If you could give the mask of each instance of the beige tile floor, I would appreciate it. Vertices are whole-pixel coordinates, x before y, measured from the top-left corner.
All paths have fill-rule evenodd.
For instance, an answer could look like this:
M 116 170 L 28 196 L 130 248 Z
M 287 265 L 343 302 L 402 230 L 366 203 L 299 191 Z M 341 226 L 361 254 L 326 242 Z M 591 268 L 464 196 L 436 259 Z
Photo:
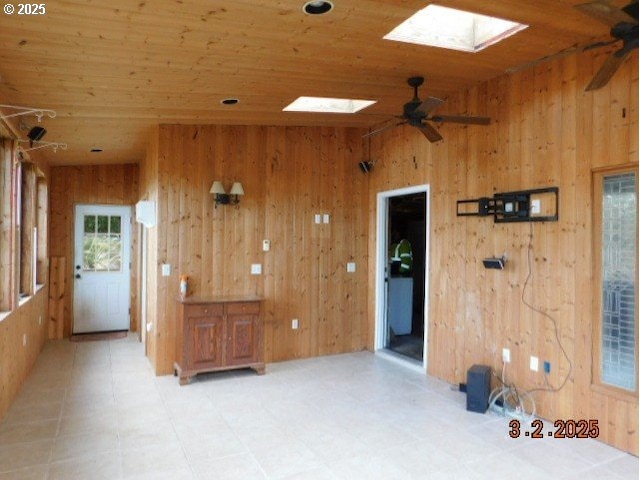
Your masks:
M 173 376 L 155 377 L 138 343 L 133 337 L 109 342 L 72 343 L 65 340 L 47 343 L 20 395 L 0 425 L 0 479 L 65 479 L 228 479 L 239 480 L 266 479 L 311 480 L 340 479 L 520 479 L 638 479 L 638 459 L 594 440 L 510 439 L 506 418 L 467 412 L 464 407 L 465 397 L 447 384 L 402 367 L 367 352 L 272 364 L 263 377 L 248 371 L 204 375 L 182 388 Z

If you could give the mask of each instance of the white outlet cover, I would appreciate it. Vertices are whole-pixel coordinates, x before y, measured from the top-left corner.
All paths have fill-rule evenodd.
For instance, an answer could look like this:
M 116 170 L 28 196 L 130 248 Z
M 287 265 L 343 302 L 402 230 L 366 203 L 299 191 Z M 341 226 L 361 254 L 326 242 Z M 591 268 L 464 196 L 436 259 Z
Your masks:
M 503 348 L 502 353 L 502 358 L 504 362 L 509 363 L 510 363 L 510 350 L 507 348 Z
M 346 268 L 348 273 L 355 273 L 356 271 L 356 263 L 354 262 L 348 262 Z
M 169 264 L 162 264 L 162 276 L 170 276 L 171 274 L 171 265 Z
M 541 210 L 541 204 L 539 199 L 533 199 L 531 202 L 531 213 L 534 214 L 540 214 Z
M 314 223 L 317 224 L 321 224 L 322 222 L 322 215 L 318 214 L 315 214 L 314 217 Z
M 328 214 L 324 214 L 323 217 L 323 223 L 325 224 L 329 224 L 330 222 L 330 215 Z
M 151 332 L 153 328 L 153 324 L 152 322 L 148 322 L 146 326 L 146 328 L 147 332 Z
M 252 264 L 251 267 L 251 274 L 254 275 L 261 275 L 262 271 L 262 265 L 260 264 Z
M 299 328 L 299 320 L 297 319 L 293 319 L 292 322 L 291 328 L 294 329 L 294 330 Z
M 539 361 L 538 357 L 532 356 L 530 358 L 530 369 L 533 371 L 537 372 L 539 369 Z
M 270 251 L 270 240 L 264 239 L 262 245 L 262 249 L 265 253 L 266 252 Z

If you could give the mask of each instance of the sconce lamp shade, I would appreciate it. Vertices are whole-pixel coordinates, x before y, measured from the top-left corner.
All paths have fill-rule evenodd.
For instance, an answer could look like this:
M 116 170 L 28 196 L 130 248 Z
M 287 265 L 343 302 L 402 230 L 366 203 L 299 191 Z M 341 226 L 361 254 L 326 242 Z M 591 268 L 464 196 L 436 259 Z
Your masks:
M 214 181 L 211 187 L 210 192 L 210 193 L 215 194 L 224 194 L 226 193 L 223 186 L 220 181 Z
M 242 184 L 239 182 L 234 182 L 231 188 L 230 193 L 232 195 L 244 195 L 244 190 Z

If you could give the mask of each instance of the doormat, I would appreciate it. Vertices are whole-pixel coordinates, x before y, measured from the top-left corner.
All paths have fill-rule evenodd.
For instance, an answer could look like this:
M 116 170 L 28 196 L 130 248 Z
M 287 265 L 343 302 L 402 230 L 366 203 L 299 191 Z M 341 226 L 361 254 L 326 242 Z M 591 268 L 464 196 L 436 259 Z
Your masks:
M 113 340 L 122 339 L 127 337 L 127 331 L 117 331 L 113 332 L 88 333 L 80 334 L 75 334 L 70 337 L 70 341 L 75 342 L 96 341 Z

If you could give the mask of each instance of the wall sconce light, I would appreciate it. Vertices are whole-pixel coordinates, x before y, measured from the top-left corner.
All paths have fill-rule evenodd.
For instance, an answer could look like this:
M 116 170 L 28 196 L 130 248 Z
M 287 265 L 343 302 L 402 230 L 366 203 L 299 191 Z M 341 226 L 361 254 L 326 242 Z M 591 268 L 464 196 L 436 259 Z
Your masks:
M 230 204 L 234 205 L 238 205 L 240 201 L 239 196 L 244 195 L 244 190 L 242 184 L 239 182 L 234 182 L 228 195 L 220 181 L 214 181 L 209 192 L 215 195 L 214 199 L 215 203 L 214 207 L 217 208 L 218 205 L 226 205 Z

